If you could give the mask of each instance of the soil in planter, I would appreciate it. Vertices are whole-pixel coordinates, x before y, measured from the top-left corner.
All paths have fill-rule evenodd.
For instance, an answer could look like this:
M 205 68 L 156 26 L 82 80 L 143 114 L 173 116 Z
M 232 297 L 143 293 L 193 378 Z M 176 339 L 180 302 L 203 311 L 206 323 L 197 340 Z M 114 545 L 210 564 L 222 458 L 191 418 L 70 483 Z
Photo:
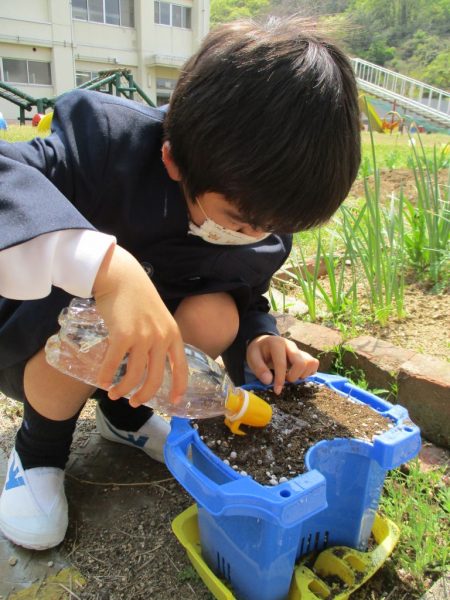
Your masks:
M 256 481 L 264 485 L 275 485 L 299 475 L 305 471 L 304 457 L 308 449 L 321 440 L 337 438 L 353 438 L 372 441 L 373 436 L 380 434 L 393 426 L 392 421 L 365 405 L 342 396 L 325 386 L 310 382 L 292 386 L 286 386 L 278 397 L 271 390 L 255 392 L 272 405 L 273 415 L 271 423 L 263 429 L 245 428 L 246 436 L 233 435 L 225 425 L 223 417 L 198 421 L 194 423 L 204 443 L 221 459 L 243 475 L 249 474 Z

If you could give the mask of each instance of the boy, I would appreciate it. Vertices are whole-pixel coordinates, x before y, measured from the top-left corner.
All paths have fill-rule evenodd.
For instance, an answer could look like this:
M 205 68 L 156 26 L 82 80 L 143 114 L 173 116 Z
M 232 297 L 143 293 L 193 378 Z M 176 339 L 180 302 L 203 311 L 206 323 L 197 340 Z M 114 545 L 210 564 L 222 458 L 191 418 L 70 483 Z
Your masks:
M 38 203 L 41 183 L 49 195 L 61 193 L 98 229 L 113 236 L 145 266 L 168 311 L 173 314 L 184 339 L 214 357 L 222 355 L 229 373 L 237 384 L 244 382 L 244 361 L 255 375 L 279 393 L 284 383 L 316 372 L 319 362 L 279 335 L 263 294 L 267 291 L 271 275 L 285 262 L 293 242 L 290 233 L 314 226 L 329 218 L 345 198 L 356 176 L 360 158 L 359 115 L 356 86 L 350 63 L 334 45 L 293 19 L 260 26 L 250 23 L 229 24 L 210 32 L 199 51 L 186 63 L 166 113 L 93 92 L 76 91 L 63 97 L 55 108 L 52 135 L 47 139 L 2 148 L 2 154 L 40 177 L 33 190 Z M 36 549 L 54 546 L 63 539 L 67 525 L 67 505 L 63 489 L 63 473 L 76 420 L 85 400 L 95 392 L 91 387 L 54 371 L 45 361 L 43 344 L 57 329 L 57 314 L 71 299 L 57 289 L 45 300 L 15 304 L 5 301 L 0 305 L 0 390 L 24 401 L 24 422 L 17 436 L 0 502 L 0 528 L 13 542 Z M 108 394 L 97 391 L 97 427 L 104 437 L 132 445 L 138 439 L 147 454 L 161 460 L 168 425 L 141 404 L 150 396 L 138 389 L 128 404 L 120 399 L 120 385 Z M 156 390 L 160 384 L 166 350 L 145 357 Z
M 48 212 L 58 220 L 59 224 L 23 212 L 15 203 L 3 203 L 0 197 L 0 223 L 9 224 L 2 227 L 3 237 L 0 241 L 0 296 L 19 300 L 43 298 L 50 293 L 52 285 L 60 288 L 72 295 L 82 297 L 94 296 L 98 310 L 105 320 L 109 333 L 109 346 L 99 374 L 99 381 L 111 381 L 126 353 L 130 359 L 148 354 L 157 340 L 153 330 L 155 307 L 150 305 L 148 298 L 153 295 L 157 303 L 158 299 L 157 292 L 141 265 L 129 252 L 117 245 L 114 237 L 96 231 L 69 202 L 64 199 L 62 215 L 51 205 Z M 160 325 L 167 330 L 168 354 L 172 362 L 173 387 L 171 397 L 175 399 L 183 394 L 187 385 L 187 367 L 181 335 L 175 321 L 163 307 Z M 126 395 L 140 385 L 143 389 L 152 384 L 144 363 L 141 369 L 127 372 L 121 383 L 122 394 Z M 65 229 L 52 230 L 58 226 Z M 20 226 L 15 225 L 19 220 Z

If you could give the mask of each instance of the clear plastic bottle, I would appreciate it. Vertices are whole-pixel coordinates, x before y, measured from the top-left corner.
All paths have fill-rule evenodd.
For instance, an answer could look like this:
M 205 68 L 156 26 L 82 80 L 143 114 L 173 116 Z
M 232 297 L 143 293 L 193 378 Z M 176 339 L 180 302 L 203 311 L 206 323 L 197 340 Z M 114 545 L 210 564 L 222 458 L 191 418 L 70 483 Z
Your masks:
M 189 381 L 187 391 L 179 403 L 171 403 L 168 399 L 171 386 L 171 369 L 167 361 L 163 382 L 155 396 L 150 399 L 147 405 L 167 415 L 191 418 L 206 418 L 225 414 L 227 424 L 234 433 L 243 433 L 239 428 L 241 423 L 262 428 L 269 423 L 272 415 L 271 407 L 256 395 L 234 386 L 227 374 L 213 359 L 195 347 L 185 344 L 185 352 L 189 369 Z M 59 316 L 60 331 L 48 339 L 45 350 L 47 362 L 59 371 L 99 388 L 98 372 L 108 347 L 108 331 L 102 318 L 97 311 L 94 300 L 74 298 Z M 113 384 L 118 383 L 126 371 L 126 357 L 117 372 Z

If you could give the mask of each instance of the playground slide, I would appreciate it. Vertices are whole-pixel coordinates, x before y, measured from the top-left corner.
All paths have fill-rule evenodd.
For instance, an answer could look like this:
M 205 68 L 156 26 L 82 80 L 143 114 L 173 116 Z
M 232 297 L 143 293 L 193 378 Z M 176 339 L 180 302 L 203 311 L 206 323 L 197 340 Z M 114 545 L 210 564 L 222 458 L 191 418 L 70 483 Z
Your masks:
M 382 132 L 384 131 L 382 120 L 381 120 L 376 111 L 369 100 L 365 94 L 361 94 L 359 97 L 359 106 L 361 111 L 368 117 L 370 125 L 373 131 Z
M 45 114 L 38 123 L 37 130 L 39 134 L 48 134 L 50 131 L 53 114 L 53 110 L 52 112 Z

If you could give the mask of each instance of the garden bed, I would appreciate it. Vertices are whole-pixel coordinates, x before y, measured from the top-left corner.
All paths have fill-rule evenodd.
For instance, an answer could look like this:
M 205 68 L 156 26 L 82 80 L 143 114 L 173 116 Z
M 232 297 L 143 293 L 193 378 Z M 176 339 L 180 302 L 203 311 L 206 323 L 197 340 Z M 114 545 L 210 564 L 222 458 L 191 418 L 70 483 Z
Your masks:
M 353 438 L 372 441 L 373 436 L 380 434 L 393 426 L 392 422 L 365 405 L 345 397 L 322 385 L 314 383 L 307 383 L 298 385 L 285 387 L 280 395 L 276 396 L 271 390 L 255 392 L 273 406 L 273 415 L 271 423 L 263 429 L 247 428 L 245 436 L 234 436 L 225 425 L 223 418 L 199 420 L 195 425 L 204 443 L 223 461 L 242 474 L 250 474 L 255 481 L 265 485 L 274 485 L 297 476 L 305 471 L 304 457 L 310 447 L 323 440 L 337 438 Z

